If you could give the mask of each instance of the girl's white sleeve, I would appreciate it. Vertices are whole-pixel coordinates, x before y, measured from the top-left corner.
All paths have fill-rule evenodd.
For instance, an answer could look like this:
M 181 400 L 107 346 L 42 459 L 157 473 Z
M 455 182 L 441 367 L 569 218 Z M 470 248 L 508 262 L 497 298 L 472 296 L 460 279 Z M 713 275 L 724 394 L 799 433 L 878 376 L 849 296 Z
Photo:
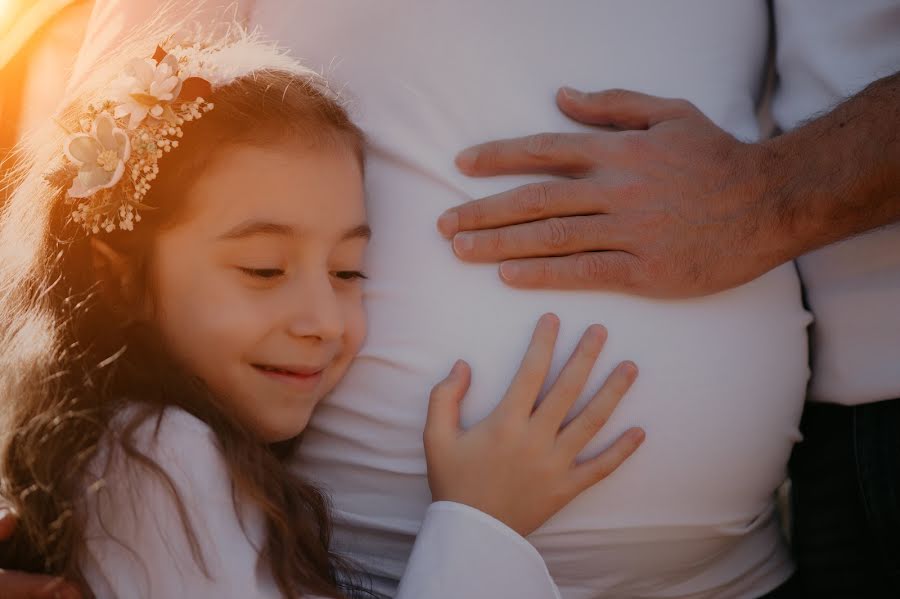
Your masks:
M 182 411 L 168 409 L 157 433 L 155 417 L 139 427 L 135 436 L 136 446 L 156 463 L 169 476 L 183 503 L 184 512 L 196 536 L 196 544 L 190 543 L 179 510 L 165 481 L 124 456 L 120 448 L 113 446 L 94 462 L 93 474 L 102 482 L 86 480 L 86 551 L 81 560 L 82 571 L 98 599 L 171 599 L 177 597 L 238 597 L 250 599 L 264 599 L 281 597 L 266 567 L 261 567 L 258 549 L 262 547 L 265 530 L 261 515 L 255 510 L 244 509 L 239 520 L 234 503 L 230 478 L 211 431 L 205 424 Z
M 95 461 L 91 477 L 85 481 L 86 549 L 79 561 L 86 580 L 98 599 L 170 599 L 176 597 L 240 597 L 244 599 L 273 599 L 281 596 L 269 570 L 258 554 L 265 541 L 265 527 L 259 510 L 235 506 L 230 477 L 211 430 L 204 423 L 180 410 L 168 409 L 157 429 L 155 417 L 142 424 L 135 432 L 134 445 L 167 475 L 172 485 L 124 455 L 120 447 L 110 444 Z M 439 501 L 428 508 L 396 599 L 559 599 L 558 592 L 539 553 L 525 539 L 497 520 L 466 505 Z M 195 535 L 193 544 L 188 536 L 179 508 L 173 498 L 172 489 L 177 490 L 187 519 Z
M 482 512 L 461 504 L 449 502 L 436 502 L 429 507 L 395 599 L 560 599 L 560 594 L 539 553 L 528 541 L 501 522 Z

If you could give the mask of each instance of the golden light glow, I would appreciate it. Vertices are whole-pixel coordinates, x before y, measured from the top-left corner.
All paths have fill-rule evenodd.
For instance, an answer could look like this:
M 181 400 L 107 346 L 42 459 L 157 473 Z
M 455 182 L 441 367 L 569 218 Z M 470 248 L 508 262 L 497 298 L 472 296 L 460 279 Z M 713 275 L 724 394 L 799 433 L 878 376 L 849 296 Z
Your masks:
M 6 21 L 10 18 L 13 4 L 16 0 L 0 0 L 0 30 L 6 25 Z
M 17 38 L 15 25 L 17 18 L 21 16 L 22 8 L 24 5 L 23 0 L 0 0 L 0 69 L 5 64 L 7 57 L 13 44 L 17 44 L 19 40 L 13 40 L 13 38 Z

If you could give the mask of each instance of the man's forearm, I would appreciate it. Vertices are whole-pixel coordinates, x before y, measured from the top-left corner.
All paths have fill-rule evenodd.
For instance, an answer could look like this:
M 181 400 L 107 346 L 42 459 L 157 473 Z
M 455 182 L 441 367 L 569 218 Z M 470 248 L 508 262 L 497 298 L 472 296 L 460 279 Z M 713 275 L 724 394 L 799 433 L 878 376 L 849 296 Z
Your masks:
M 791 246 L 784 249 L 793 257 L 874 228 L 900 221 L 900 72 L 875 82 L 828 113 L 790 132 L 762 144 L 764 175 L 768 181 L 767 190 L 775 219 L 773 225 L 784 233 L 785 241 Z

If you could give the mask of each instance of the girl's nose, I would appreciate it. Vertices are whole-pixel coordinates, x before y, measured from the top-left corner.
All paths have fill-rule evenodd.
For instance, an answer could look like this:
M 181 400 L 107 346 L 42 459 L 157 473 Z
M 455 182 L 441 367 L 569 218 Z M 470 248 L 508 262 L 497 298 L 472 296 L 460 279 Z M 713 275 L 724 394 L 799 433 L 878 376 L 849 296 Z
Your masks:
M 312 337 L 327 341 L 340 338 L 344 332 L 345 323 L 339 300 L 332 285 L 330 274 L 307 279 L 295 299 L 296 305 L 291 308 L 291 317 L 288 323 L 288 331 L 291 336 L 298 337 Z

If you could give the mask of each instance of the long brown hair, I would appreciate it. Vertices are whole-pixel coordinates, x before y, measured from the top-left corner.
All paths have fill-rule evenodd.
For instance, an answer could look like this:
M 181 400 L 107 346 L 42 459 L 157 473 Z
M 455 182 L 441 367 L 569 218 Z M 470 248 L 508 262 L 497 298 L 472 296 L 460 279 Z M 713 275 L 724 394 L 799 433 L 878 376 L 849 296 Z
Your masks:
M 205 422 L 214 433 L 233 482 L 235 495 L 261 509 L 267 525 L 267 539 L 262 551 L 284 596 L 307 594 L 338 597 L 350 592 L 343 563 L 328 550 L 331 532 L 328 500 L 320 490 L 293 474 L 286 462 L 297 440 L 271 446 L 261 442 L 217 401 L 208 390 L 170 357 L 153 326 L 128 319 L 129 310 L 115 289 L 99 284 L 87 237 L 70 217 L 63 190 L 41 179 L 41 173 L 62 141 L 51 134 L 43 138 L 20 166 L 16 185 L 0 223 L 0 494 L 20 517 L 5 567 L 41 571 L 85 583 L 78 566 L 84 545 L 83 499 L 86 470 L 97 458 L 103 441 L 113 437 L 144 476 L 169 477 L 134 445 L 133 432 L 149 418 L 161 419 L 167 406 L 179 407 Z M 182 146 L 161 160 L 161 171 L 145 201 L 158 209 L 145 212 L 133 231 L 102 233 L 104 241 L 124 255 L 144 274 L 155 232 L 173 222 L 191 181 L 217 151 L 231 143 L 267 144 L 298 140 L 314 148 L 330 145 L 350 150 L 362 164 L 364 137 L 320 77 L 275 70 L 254 73 L 214 92 L 215 109 L 198 121 L 186 125 Z M 166 481 L 199 567 L 204 568 L 202 552 L 173 483 Z M 111 422 L 125 404 L 145 407 L 112 428 Z M 63 126 L 85 110 L 84 102 L 74 104 L 61 116 Z

